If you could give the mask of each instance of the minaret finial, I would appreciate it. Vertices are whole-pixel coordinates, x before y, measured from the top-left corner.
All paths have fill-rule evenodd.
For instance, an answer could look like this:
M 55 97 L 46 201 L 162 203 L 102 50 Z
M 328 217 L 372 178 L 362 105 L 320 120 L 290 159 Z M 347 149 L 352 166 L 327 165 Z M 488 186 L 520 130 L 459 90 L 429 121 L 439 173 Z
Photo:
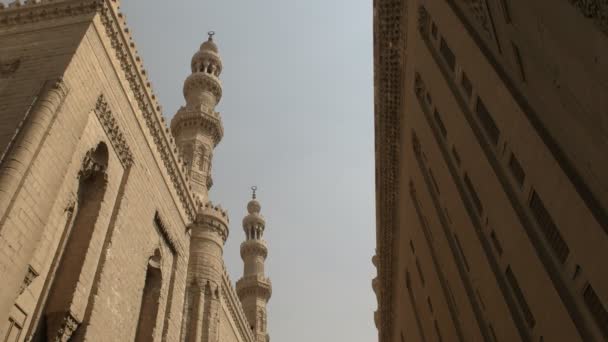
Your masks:
M 208 31 L 208 40 L 211 40 L 209 41 L 213 40 L 213 36 L 215 35 L 215 31 Z
M 256 199 L 256 196 L 257 186 L 253 186 L 251 187 L 252 193 L 252 199 Z

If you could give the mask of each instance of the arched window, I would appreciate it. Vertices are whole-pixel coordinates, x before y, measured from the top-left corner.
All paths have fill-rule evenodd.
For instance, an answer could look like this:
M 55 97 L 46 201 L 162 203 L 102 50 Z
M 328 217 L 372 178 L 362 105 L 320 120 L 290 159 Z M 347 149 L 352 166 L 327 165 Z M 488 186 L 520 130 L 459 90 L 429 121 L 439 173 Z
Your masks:
M 60 259 L 58 268 L 55 273 L 39 324 L 33 341 L 62 340 L 68 340 L 80 323 L 74 316 L 71 307 L 78 292 L 77 288 L 84 263 L 107 187 L 107 178 L 106 171 L 108 163 L 108 149 L 105 143 L 101 142 L 96 148 L 89 151 L 85 156 L 78 178 L 77 202 L 75 208 L 76 213 L 72 222 L 68 227 L 68 237 Z
M 142 342 L 153 341 L 159 306 L 160 297 L 162 285 L 161 260 L 160 251 L 157 249 L 152 257 L 149 259 L 145 279 L 145 283 L 142 296 L 138 323 L 135 341 L 138 342 Z

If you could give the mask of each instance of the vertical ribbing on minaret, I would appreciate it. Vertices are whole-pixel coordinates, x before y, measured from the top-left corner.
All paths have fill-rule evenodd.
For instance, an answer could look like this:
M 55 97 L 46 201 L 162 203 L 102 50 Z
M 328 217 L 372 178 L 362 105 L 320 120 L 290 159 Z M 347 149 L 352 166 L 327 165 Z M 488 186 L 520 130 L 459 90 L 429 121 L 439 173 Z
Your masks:
M 244 262 L 244 275 L 236 284 L 237 293 L 239 297 L 253 333 L 256 338 L 256 342 L 269 342 L 269 337 L 267 330 L 267 315 L 266 306 L 271 296 L 272 286 L 269 278 L 266 277 L 264 271 L 264 265 L 268 252 L 266 242 L 262 239 L 265 228 L 265 221 L 260 212 L 261 208 L 260 204 L 256 199 L 256 187 L 252 187 L 253 193 L 252 200 L 247 204 L 248 215 L 243 218 L 243 228 L 245 232 L 246 239 L 241 245 L 240 250 L 241 256 Z

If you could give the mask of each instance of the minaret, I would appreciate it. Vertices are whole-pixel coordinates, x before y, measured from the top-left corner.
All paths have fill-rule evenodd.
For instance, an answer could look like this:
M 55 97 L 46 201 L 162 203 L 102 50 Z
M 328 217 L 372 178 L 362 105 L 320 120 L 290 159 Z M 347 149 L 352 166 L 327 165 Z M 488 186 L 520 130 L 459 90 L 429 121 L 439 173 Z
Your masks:
M 222 69 L 222 65 L 217 46 L 213 40 L 214 31 L 210 31 L 208 40 L 202 44 L 199 50 L 194 55 L 191 62 L 191 73 L 184 82 L 183 93 L 187 105 L 181 107 L 171 121 L 171 129 L 177 145 L 186 163 L 193 193 L 202 204 L 208 200 L 208 189 L 212 186 L 211 169 L 213 150 L 223 137 L 223 126 L 219 113 L 214 110 L 222 95 L 222 87 L 219 79 Z
M 219 78 L 222 66 L 217 47 L 213 40 L 211 31 L 208 39 L 193 56 L 191 64 L 192 72 L 185 81 L 183 90 L 186 104 L 178 110 L 171 123 L 171 128 L 179 149 L 187 165 L 192 191 L 197 203 L 197 213 L 194 221 L 189 225 L 190 237 L 190 248 L 184 312 L 185 317 L 182 324 L 181 341 L 192 342 L 219 342 L 219 321 L 221 306 L 220 302 L 223 271 L 223 248 L 228 236 L 228 218 L 226 212 L 219 207 L 213 205 L 208 199 L 208 190 L 211 185 L 211 169 L 212 151 L 222 138 L 223 129 L 220 117 L 215 108 L 221 97 L 222 90 Z
M 264 269 L 264 265 L 268 252 L 266 242 L 262 239 L 265 228 L 265 219 L 260 215 L 261 205 L 256 199 L 256 187 L 252 187 L 253 192 L 252 199 L 247 205 L 248 215 L 243 218 L 243 226 L 247 240 L 241 244 L 240 251 L 241 256 L 244 262 L 244 275 L 236 284 L 236 289 L 246 315 L 257 342 L 269 342 L 269 337 L 267 330 L 267 316 L 266 305 L 271 296 L 272 288 L 270 279 L 265 276 Z

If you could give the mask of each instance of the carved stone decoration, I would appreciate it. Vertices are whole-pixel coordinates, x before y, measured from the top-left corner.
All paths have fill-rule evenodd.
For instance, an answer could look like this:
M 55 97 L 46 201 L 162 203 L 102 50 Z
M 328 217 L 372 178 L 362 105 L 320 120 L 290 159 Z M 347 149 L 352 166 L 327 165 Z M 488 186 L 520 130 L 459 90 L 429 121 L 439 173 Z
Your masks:
M 424 99 L 426 88 L 425 90 L 425 85 L 421 78 L 420 74 L 416 71 L 415 76 L 414 87 L 415 93 L 420 99 Z
M 16 59 L 11 59 L 6 61 L 0 60 L 0 78 L 5 78 L 9 77 L 15 73 L 18 69 L 22 61 L 18 58 L 14 58 Z
M 376 205 L 378 209 L 376 218 L 377 234 L 377 272 L 380 285 L 378 291 L 379 304 L 375 317 L 379 333 L 379 342 L 388 342 L 392 340 L 393 313 L 392 302 L 393 274 L 392 270 L 393 248 L 393 233 L 398 229 L 397 212 L 397 195 L 399 187 L 397 162 L 399 159 L 401 103 L 403 83 L 406 49 L 398 44 L 405 39 L 408 17 L 408 1 L 400 0 L 376 0 L 374 8 L 376 15 L 374 21 L 374 47 L 377 52 L 374 61 L 374 85 L 376 94 L 383 94 L 376 97 L 375 108 L 376 183 Z
M 28 271 L 25 277 L 19 293 L 20 295 L 27 289 L 34 279 L 38 277 L 38 272 L 30 265 L 28 265 Z
M 131 167 L 133 162 L 133 157 L 125 138 L 115 119 L 103 94 L 98 97 L 95 109 L 95 112 L 107 135 L 119 158 L 125 169 Z
M 51 340 L 54 342 L 68 342 L 79 325 L 78 321 L 71 313 L 67 313 L 64 317 L 56 336 Z
M 86 152 L 81 169 L 79 172 L 78 177 L 82 179 L 86 179 L 91 177 L 95 175 L 95 174 L 99 174 L 103 175 L 104 179 L 107 177 L 106 172 L 107 165 L 100 163 L 94 156 L 96 149 L 94 148 Z
M 593 20 L 600 28 L 604 33 L 608 34 L 608 1 L 604 0 L 569 0 L 569 2 L 577 8 L 584 16 Z

